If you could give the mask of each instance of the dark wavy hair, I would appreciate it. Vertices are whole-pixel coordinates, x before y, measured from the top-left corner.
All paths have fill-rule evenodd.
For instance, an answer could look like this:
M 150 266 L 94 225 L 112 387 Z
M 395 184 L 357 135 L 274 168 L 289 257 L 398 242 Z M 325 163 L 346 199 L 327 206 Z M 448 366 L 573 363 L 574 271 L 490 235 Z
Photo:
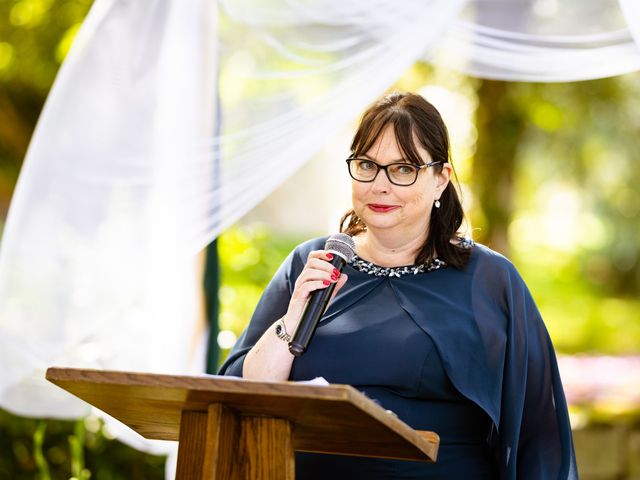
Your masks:
M 435 107 L 421 96 L 413 93 L 399 93 L 395 92 L 385 96 L 370 106 L 364 113 L 352 142 L 351 151 L 353 156 L 359 156 L 368 152 L 388 125 L 393 125 L 396 138 L 400 149 L 407 160 L 416 165 L 424 164 L 416 148 L 416 139 L 429 153 L 433 161 L 451 162 L 448 132 L 440 114 Z M 461 269 L 466 265 L 470 254 L 470 250 L 452 243 L 451 240 L 459 236 L 459 230 L 464 219 L 464 213 L 457 191 L 450 181 L 440 197 L 440 208 L 432 207 L 428 236 L 417 255 L 416 264 L 426 263 L 437 257 L 453 267 Z M 353 236 L 366 231 L 366 226 L 352 208 L 340 219 L 340 231 Z M 433 167 L 438 173 L 442 171 L 442 163 Z

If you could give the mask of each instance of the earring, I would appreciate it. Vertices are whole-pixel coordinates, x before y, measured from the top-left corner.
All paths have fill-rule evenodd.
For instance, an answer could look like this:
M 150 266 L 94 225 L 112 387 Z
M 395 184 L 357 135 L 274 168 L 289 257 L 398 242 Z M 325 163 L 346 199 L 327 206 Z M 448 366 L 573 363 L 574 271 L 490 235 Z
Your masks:
M 435 208 L 440 208 L 440 201 L 438 200 L 437 199 L 434 203 Z

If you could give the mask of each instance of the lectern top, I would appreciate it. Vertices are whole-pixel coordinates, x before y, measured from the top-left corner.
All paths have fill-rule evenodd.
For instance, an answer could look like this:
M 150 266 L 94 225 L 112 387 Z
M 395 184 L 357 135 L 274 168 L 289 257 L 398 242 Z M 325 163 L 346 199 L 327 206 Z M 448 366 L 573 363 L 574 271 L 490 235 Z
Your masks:
M 181 413 L 185 411 L 206 411 L 211 404 L 220 403 L 246 416 L 268 416 L 286 419 L 293 423 L 295 449 L 302 451 L 383 457 L 428 461 L 436 458 L 439 439 L 435 433 L 416 431 L 351 386 L 345 385 L 318 386 L 295 382 L 268 382 L 217 376 L 189 376 L 51 367 L 47 371 L 45 378 L 126 424 L 144 437 L 151 439 L 177 440 L 179 436 Z

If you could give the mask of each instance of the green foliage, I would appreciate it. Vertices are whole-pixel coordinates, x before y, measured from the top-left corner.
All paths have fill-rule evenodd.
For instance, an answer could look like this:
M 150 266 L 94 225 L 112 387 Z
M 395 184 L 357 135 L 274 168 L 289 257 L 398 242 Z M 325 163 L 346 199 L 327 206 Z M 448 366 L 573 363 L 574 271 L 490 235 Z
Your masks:
M 112 439 L 109 435 L 101 421 L 94 417 L 76 421 L 46 420 L 17 417 L 0 409 L 0 478 L 16 480 L 65 480 L 69 479 L 78 480 L 160 480 L 164 479 L 164 457 L 145 454 Z
M 640 300 L 616 295 L 609 295 L 586 282 L 575 259 L 561 252 L 544 252 L 544 248 L 529 250 L 520 250 L 514 247 L 512 257 L 526 281 L 539 307 L 557 350 L 564 353 L 595 352 L 602 354 L 628 354 L 637 353 L 640 341 Z
M 237 337 L 243 331 L 249 321 L 262 292 L 281 263 L 294 247 L 306 239 L 298 236 L 275 235 L 264 225 L 255 224 L 253 225 L 237 226 L 226 231 L 219 238 L 218 242 L 221 270 L 221 284 L 219 293 L 220 305 L 220 330 L 231 330 Z M 222 349 L 220 357 L 221 362 L 225 359 L 229 349 Z
M 636 187 L 640 181 L 640 169 L 635 167 L 640 146 L 638 104 L 640 93 L 638 73 L 621 77 L 584 82 L 559 84 L 509 84 L 509 93 L 516 108 L 523 111 L 528 121 L 514 160 L 517 174 L 514 179 L 513 202 L 509 228 L 510 255 L 524 275 L 539 305 L 557 348 L 568 353 L 590 351 L 612 354 L 637 353 L 640 348 L 640 243 L 637 233 L 640 210 L 640 196 Z
M 38 476 L 43 480 L 50 480 L 51 475 L 48 463 L 43 452 L 43 446 L 47 423 L 44 421 L 40 421 L 36 430 L 33 436 L 34 450 L 34 457 L 38 470 Z

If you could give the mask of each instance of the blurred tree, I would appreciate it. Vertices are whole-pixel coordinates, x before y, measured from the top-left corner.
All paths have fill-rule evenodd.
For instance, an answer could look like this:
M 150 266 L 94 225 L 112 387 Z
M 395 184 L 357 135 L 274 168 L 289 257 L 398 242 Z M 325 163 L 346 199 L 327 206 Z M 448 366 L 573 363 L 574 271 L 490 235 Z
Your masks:
M 471 177 L 473 190 L 479 200 L 481 209 L 474 210 L 481 216 L 475 218 L 473 222 L 474 227 L 479 227 L 474 236 L 477 240 L 506 255 L 509 253 L 508 229 L 513 216 L 513 193 L 517 151 L 522 142 L 527 119 L 519 104 L 515 84 L 508 82 L 483 80 L 477 90 L 478 102 L 476 113 L 476 127 L 478 131 L 478 139 Z
M 552 209 L 560 210 L 573 194 L 582 215 L 575 224 L 567 217 L 565 225 L 575 227 L 572 238 L 545 239 L 564 253 L 575 254 L 585 280 L 608 292 L 629 295 L 637 294 L 640 287 L 639 261 L 640 257 L 640 240 L 637 235 L 640 194 L 635 186 L 640 179 L 640 171 L 632 165 L 640 149 L 637 79 L 639 74 L 622 77 L 582 82 L 550 84 L 512 83 L 484 80 L 478 90 L 478 105 L 476 121 L 478 136 L 472 176 L 472 189 L 477 199 L 477 207 L 472 214 L 478 240 L 504 252 L 508 247 L 508 232 L 517 212 L 543 211 L 550 201 Z M 537 230 L 528 243 L 544 243 L 545 231 Z M 556 224 L 556 232 L 548 231 L 548 236 L 568 234 Z
M 544 84 L 483 81 L 478 90 L 477 128 L 478 134 L 471 183 L 474 199 L 471 215 L 475 238 L 502 252 L 507 252 L 524 274 L 542 310 L 558 348 L 565 351 L 638 352 L 640 341 L 640 241 L 638 237 L 638 221 L 640 213 L 640 194 L 636 186 L 640 180 L 640 170 L 634 167 L 640 148 L 640 82 L 638 73 L 620 77 L 581 82 Z
M 640 177 L 640 170 L 635 166 L 640 148 L 640 115 L 638 111 L 640 95 L 640 74 L 634 74 L 621 77 L 569 84 L 548 85 L 544 91 L 538 86 L 530 91 L 528 103 L 532 121 L 536 128 L 530 132 L 532 142 L 546 136 L 545 144 L 556 161 L 552 169 L 546 168 L 554 182 L 562 182 L 577 193 L 578 217 L 575 227 L 580 230 L 576 244 L 581 274 L 586 281 L 604 293 L 636 297 L 640 292 L 640 239 L 638 235 L 638 222 L 640 211 L 640 198 L 637 187 Z

